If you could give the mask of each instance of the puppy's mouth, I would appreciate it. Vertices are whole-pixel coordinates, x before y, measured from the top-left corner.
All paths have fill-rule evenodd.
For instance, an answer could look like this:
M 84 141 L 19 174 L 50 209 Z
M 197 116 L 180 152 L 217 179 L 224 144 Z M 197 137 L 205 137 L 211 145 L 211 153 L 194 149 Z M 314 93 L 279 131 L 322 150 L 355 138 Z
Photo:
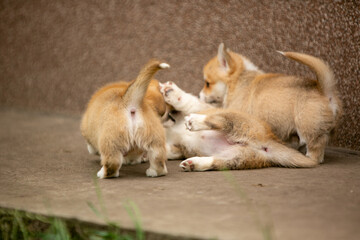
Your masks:
M 222 102 L 220 100 L 212 99 L 208 99 L 210 100 L 205 100 L 205 102 L 215 107 L 218 107 L 222 106 Z
M 207 101 L 207 103 L 212 104 L 217 104 L 221 103 L 217 100 L 209 100 L 211 101 Z
M 222 104 L 221 100 L 218 96 L 217 98 L 211 97 L 205 97 L 201 98 L 200 96 L 200 100 L 202 100 L 204 102 L 212 105 L 213 104 L 215 105 Z

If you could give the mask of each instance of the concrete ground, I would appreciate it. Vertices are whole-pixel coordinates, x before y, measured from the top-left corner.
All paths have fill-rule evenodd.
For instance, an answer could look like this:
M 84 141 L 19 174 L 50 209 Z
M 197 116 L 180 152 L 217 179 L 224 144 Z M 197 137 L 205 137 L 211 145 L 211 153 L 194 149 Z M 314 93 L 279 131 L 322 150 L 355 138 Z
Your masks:
M 326 152 L 326 163 L 312 169 L 298 169 L 272 168 L 241 171 L 190 173 L 182 172 L 178 166 L 180 161 L 168 161 L 169 173 L 166 177 L 149 178 L 144 175 L 148 164 L 122 167 L 120 178 L 98 181 L 108 217 L 112 220 L 120 223 L 123 228 L 134 229 L 134 224 L 123 205 L 129 200 L 133 201 L 139 209 L 144 230 L 167 235 L 208 239 L 266 239 L 269 235 L 276 239 L 327 239 L 360 239 L 360 152 L 336 148 L 328 148 Z M 2 108 L 0 114 L 0 207 L 15 208 L 33 212 L 71 218 L 97 223 L 103 223 L 102 219 L 91 210 L 87 201 L 99 207 L 94 176 L 100 168 L 98 157 L 89 155 L 79 131 L 80 117 L 20 111 Z

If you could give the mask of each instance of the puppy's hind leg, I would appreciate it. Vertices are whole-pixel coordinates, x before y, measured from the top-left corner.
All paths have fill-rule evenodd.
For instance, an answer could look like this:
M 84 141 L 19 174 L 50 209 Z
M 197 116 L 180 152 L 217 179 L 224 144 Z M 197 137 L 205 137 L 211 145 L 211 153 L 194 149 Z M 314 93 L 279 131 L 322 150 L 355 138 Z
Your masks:
M 189 158 L 181 162 L 179 166 L 185 171 L 203 171 L 212 170 L 213 168 L 214 157 L 191 157 L 193 158 Z
M 118 153 L 109 155 L 110 154 L 101 154 L 101 163 L 102 167 L 100 171 L 98 171 L 97 176 L 100 178 L 105 178 L 118 177 L 119 175 L 119 171 L 123 162 L 123 156 L 119 151 Z
M 196 157 L 190 158 L 185 160 L 180 163 L 180 167 L 185 171 L 196 171 L 219 170 L 232 170 L 251 169 L 268 167 L 273 164 L 265 158 L 262 154 L 260 154 L 255 150 L 249 147 L 245 146 L 239 146 L 222 153 L 218 156 L 206 157 Z
M 323 134 L 323 135 L 313 139 L 309 139 L 306 144 L 306 150 L 307 148 L 306 155 L 306 156 L 312 159 L 317 161 L 318 163 L 322 163 L 324 162 L 324 158 L 325 148 L 327 144 L 328 140 L 328 136 L 325 134 Z
M 302 110 L 303 112 L 298 113 L 299 116 L 295 119 L 296 129 L 297 127 L 297 132 L 300 138 L 300 142 L 306 143 L 306 156 L 320 163 L 324 162 L 324 154 L 325 148 L 328 142 L 330 132 L 335 126 L 334 118 L 333 118 L 331 110 L 319 104 L 315 105 L 310 103 L 303 106 Z
M 97 150 L 90 144 L 88 142 L 87 147 L 89 154 L 94 155 L 98 155 L 99 154 Z
M 163 176 L 167 174 L 166 159 L 166 157 L 167 159 L 165 146 L 151 146 L 147 153 L 147 156 L 149 160 L 150 166 L 146 171 L 146 175 L 149 177 L 156 177 Z
M 124 157 L 119 144 L 110 137 L 108 136 L 104 137 L 100 139 L 99 144 L 99 150 L 101 157 L 101 163 L 102 167 L 101 169 L 97 174 L 98 178 L 103 178 L 118 177 L 119 175 L 119 171 L 124 161 Z

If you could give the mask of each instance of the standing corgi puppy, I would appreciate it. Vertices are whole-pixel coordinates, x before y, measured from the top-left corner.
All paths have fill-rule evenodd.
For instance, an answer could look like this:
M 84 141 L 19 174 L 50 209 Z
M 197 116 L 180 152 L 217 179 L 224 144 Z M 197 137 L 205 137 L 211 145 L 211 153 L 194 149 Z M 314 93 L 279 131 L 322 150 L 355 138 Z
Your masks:
M 218 55 L 209 61 L 204 68 L 205 85 L 200 94 L 200 99 L 208 103 L 222 105 L 223 108 L 235 110 L 255 116 L 268 123 L 276 136 L 284 142 L 296 148 L 306 146 L 306 156 L 320 163 L 323 162 L 325 148 L 330 134 L 334 129 L 341 115 L 341 103 L 335 86 L 336 84 L 332 70 L 321 60 L 309 55 L 293 52 L 279 52 L 285 56 L 308 66 L 316 73 L 317 80 L 279 74 L 265 74 L 246 58 L 240 55 L 225 49 L 224 44 L 219 44 Z
M 185 171 L 225 170 L 223 169 L 235 170 L 275 166 L 292 167 L 314 167 L 318 163 L 295 150 L 286 146 L 273 134 L 269 125 L 263 121 L 254 116 L 234 110 L 214 108 L 210 105 L 203 102 L 190 94 L 186 93 L 170 81 L 164 84 L 160 84 L 160 89 L 166 102 L 172 106 L 176 111 L 171 117 L 174 122 L 171 126 L 166 126 L 167 140 L 167 149 L 168 159 L 175 159 L 188 158 L 180 163 L 180 167 Z
M 98 178 L 118 177 L 120 169 L 123 163 L 140 162 L 143 158 L 145 154 L 151 164 L 146 173 L 147 176 L 152 177 L 162 176 L 167 174 L 166 164 L 165 133 L 160 120 L 160 116 L 165 112 L 165 103 L 159 90 L 159 86 L 157 81 L 151 80 L 154 74 L 160 69 L 169 68 L 169 65 L 156 60 L 150 60 L 140 72 L 137 78 L 131 83 L 123 82 L 110 84 L 102 88 L 95 93 L 90 100 L 81 122 L 81 131 L 88 144 L 88 149 L 90 153 L 99 153 L 101 157 L 101 162 L 102 168 L 97 174 Z

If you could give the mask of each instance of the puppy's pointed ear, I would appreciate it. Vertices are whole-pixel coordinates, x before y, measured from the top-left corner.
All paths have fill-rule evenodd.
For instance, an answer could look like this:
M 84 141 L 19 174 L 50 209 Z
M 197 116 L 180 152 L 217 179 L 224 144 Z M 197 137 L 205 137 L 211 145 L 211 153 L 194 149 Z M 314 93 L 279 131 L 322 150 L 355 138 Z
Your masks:
M 218 59 L 219 67 L 224 71 L 228 73 L 231 73 L 233 70 L 233 65 L 234 67 L 233 60 L 228 52 L 229 51 L 225 49 L 224 43 L 222 43 L 219 45 L 218 52 L 218 56 L 217 54 Z

